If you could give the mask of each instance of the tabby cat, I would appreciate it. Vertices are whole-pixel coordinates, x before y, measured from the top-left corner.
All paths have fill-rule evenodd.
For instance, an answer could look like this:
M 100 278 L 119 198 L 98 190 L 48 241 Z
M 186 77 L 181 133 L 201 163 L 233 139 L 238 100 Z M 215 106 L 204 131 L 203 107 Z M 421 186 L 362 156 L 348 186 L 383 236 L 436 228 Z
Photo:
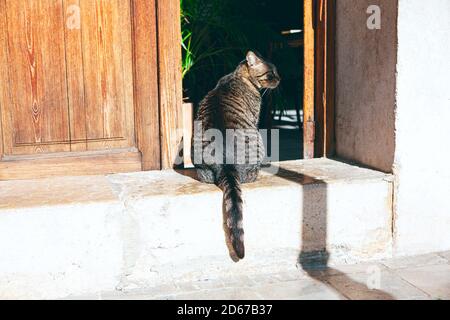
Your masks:
M 245 60 L 241 62 L 233 72 L 221 78 L 215 88 L 208 93 L 200 103 L 198 112 L 195 119 L 196 125 L 201 124 L 201 130 L 197 130 L 194 134 L 192 155 L 199 179 L 204 182 L 216 184 L 223 192 L 223 205 L 224 227 L 227 237 L 227 242 L 231 244 L 236 257 L 241 259 L 245 256 L 242 205 L 242 198 L 240 184 L 255 181 L 258 175 L 265 153 L 262 138 L 258 130 L 258 123 L 263 89 L 273 89 L 277 87 L 281 79 L 274 65 L 264 60 L 259 54 L 249 51 Z M 205 138 L 205 132 L 210 129 L 214 129 L 222 134 L 223 140 L 223 149 L 219 151 L 220 155 L 219 161 L 208 161 L 195 159 L 199 151 L 196 146 L 200 146 L 200 153 L 213 141 Z M 226 140 L 228 129 L 234 129 L 233 134 L 232 149 L 228 148 Z M 256 154 L 256 160 L 251 162 L 251 156 Z M 245 141 L 239 144 L 235 141 Z M 246 161 L 241 161 L 243 155 Z M 231 153 L 231 158 L 226 157 Z

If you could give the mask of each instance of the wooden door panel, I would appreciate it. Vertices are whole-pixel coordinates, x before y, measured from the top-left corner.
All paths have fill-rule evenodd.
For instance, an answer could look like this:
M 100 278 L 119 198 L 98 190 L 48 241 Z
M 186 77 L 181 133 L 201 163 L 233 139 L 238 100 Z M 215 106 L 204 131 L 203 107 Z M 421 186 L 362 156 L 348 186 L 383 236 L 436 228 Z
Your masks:
M 169 36 L 158 36 L 158 25 L 164 30 L 164 24 L 179 26 L 171 18 L 169 9 L 163 17 L 164 23 L 158 24 L 156 0 L 0 0 L 0 179 L 19 179 L 54 175 L 107 173 L 154 169 L 161 168 L 158 73 L 158 52 L 157 39 Z M 165 59 L 168 64 L 179 65 L 179 60 Z M 165 81 L 168 93 L 173 81 Z M 180 92 L 181 82 L 172 86 Z M 171 106 L 172 102 L 166 102 L 167 109 Z M 176 9 L 175 0 L 170 0 Z
M 87 150 L 86 119 L 86 109 L 84 83 L 83 66 L 82 43 L 81 21 L 75 20 L 79 18 L 78 14 L 81 14 L 79 0 L 63 1 L 66 25 L 64 28 L 66 45 L 66 63 L 67 73 L 68 95 L 68 105 L 71 133 L 70 131 L 71 143 L 71 151 L 83 151 Z
M 5 117 L 4 132 L 8 137 L 5 142 L 5 151 L 10 154 L 15 153 L 32 153 L 50 151 L 65 151 L 69 149 L 66 144 L 69 140 L 69 119 L 67 105 L 67 91 L 65 57 L 62 1 L 49 0 L 29 1 L 5 0 L 4 6 L 7 31 L 7 57 L 8 75 L 2 75 L 8 80 L 10 96 L 9 105 L 4 106 Z
M 8 99 L 3 99 L 4 155 L 13 155 L 71 151 L 80 151 L 135 147 L 133 85 L 132 28 L 130 1 L 109 0 L 0 0 L 2 8 L 0 19 L 6 27 L 0 45 L 7 47 L 7 59 L 2 59 L 7 75 L 0 75 L 0 80 L 7 85 Z M 79 26 L 69 26 L 68 22 L 77 14 L 81 15 Z
M 132 79 L 131 36 L 131 26 L 130 3 L 122 0 L 80 0 L 81 14 L 82 52 L 84 66 L 83 71 L 85 96 L 85 132 L 89 150 L 118 147 L 134 146 L 133 94 Z M 83 117 L 83 115 L 73 115 L 77 117 Z

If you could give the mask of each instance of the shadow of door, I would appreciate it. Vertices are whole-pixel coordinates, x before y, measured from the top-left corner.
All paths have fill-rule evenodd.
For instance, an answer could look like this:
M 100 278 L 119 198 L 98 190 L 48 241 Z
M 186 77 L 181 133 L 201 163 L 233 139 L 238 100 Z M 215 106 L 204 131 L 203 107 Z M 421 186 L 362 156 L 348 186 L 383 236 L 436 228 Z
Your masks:
M 303 185 L 303 214 L 301 226 L 301 250 L 298 258 L 298 262 L 301 267 L 311 278 L 323 283 L 347 298 L 350 298 L 344 294 L 346 288 L 357 291 L 359 296 L 363 297 L 368 300 L 394 300 L 395 298 L 390 294 L 378 289 L 369 289 L 367 285 L 354 280 L 346 274 L 336 269 L 329 266 L 329 256 L 327 240 L 327 222 L 329 213 L 328 206 L 328 187 L 326 182 L 294 171 L 279 167 L 276 175 L 284 179 Z M 327 280 L 331 277 L 339 277 L 339 282 L 331 283 Z

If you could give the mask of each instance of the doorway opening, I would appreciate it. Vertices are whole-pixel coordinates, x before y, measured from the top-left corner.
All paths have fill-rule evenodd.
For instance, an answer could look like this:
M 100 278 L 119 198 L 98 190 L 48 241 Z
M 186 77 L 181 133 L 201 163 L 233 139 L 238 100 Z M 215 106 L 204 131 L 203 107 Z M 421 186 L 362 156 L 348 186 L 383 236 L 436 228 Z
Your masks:
M 303 159 L 303 88 L 303 26 L 304 6 L 303 1 L 291 0 L 270 1 L 266 0 L 200 0 L 194 1 L 180 0 L 181 8 L 183 100 L 192 102 L 195 110 L 202 98 L 213 88 L 221 77 L 233 71 L 244 58 L 247 50 L 255 50 L 276 66 L 282 79 L 278 88 L 264 94 L 260 117 L 260 129 L 279 129 L 279 161 Z

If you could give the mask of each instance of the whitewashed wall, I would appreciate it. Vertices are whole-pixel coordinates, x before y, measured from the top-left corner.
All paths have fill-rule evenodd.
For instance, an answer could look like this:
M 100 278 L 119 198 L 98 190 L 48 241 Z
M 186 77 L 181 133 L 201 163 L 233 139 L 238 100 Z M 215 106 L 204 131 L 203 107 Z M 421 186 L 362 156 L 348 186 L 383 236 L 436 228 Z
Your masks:
M 385 172 L 391 172 L 394 158 L 395 146 L 394 130 L 395 122 L 395 77 L 397 50 L 397 36 L 396 32 L 397 14 L 397 0 L 336 0 L 337 17 L 336 28 L 336 151 L 339 157 L 355 161 Z M 367 10 L 372 4 L 379 7 L 381 11 L 381 19 L 380 29 L 369 29 L 366 24 L 369 17 Z
M 395 250 L 397 254 L 409 254 L 450 249 L 450 0 L 399 0 L 398 17 L 397 95 L 396 118 L 396 141 L 394 171 L 397 180 L 395 230 Z

